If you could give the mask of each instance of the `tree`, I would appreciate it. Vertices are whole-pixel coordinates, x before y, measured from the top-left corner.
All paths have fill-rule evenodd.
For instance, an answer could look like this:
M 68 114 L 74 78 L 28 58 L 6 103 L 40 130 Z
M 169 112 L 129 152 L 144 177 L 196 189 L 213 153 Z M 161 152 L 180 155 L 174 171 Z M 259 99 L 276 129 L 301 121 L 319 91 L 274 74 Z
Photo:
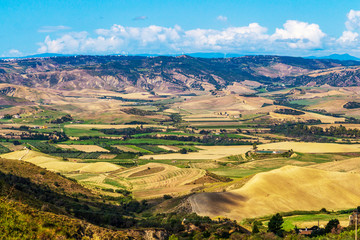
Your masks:
M 257 144 L 255 142 L 253 145 L 253 150 L 257 150 Z
M 278 212 L 276 215 L 272 216 L 268 224 L 268 232 L 272 232 L 277 235 L 281 237 L 283 236 L 283 232 L 282 225 L 284 222 L 282 217 Z
M 180 114 L 178 113 L 172 113 L 170 116 L 171 122 L 172 120 L 174 124 L 179 123 L 182 121 L 182 118 Z
M 325 232 L 328 233 L 330 233 L 333 229 L 337 229 L 339 225 L 340 224 L 338 219 L 334 219 L 330 220 L 327 224 L 325 228 Z
M 257 224 L 254 224 L 252 229 L 252 233 L 255 234 L 260 232 Z
M 185 148 L 181 148 L 183 149 L 180 149 L 180 153 L 183 154 L 187 154 L 188 152 L 189 151 Z
M 3 118 L 6 119 L 12 119 L 12 115 L 8 114 L 5 114 Z

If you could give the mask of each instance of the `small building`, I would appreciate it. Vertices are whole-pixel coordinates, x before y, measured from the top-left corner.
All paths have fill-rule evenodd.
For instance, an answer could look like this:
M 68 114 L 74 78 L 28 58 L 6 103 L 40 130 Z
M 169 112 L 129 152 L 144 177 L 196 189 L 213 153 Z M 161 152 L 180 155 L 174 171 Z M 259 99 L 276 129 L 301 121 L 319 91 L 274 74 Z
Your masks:
M 357 225 L 359 225 L 360 221 L 360 213 L 357 211 L 353 211 L 353 212 L 349 217 L 349 226 L 351 226 L 355 224 L 355 223 L 357 219 Z

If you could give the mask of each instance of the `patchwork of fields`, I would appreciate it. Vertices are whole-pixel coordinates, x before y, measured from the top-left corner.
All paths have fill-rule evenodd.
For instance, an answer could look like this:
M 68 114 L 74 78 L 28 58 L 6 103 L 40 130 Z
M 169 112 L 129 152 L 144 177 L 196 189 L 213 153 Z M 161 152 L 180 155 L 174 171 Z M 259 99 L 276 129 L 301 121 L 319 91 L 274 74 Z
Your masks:
M 349 101 L 347 94 L 354 94 L 353 90 L 309 89 L 288 89 L 269 93 L 265 90 L 255 96 L 244 96 L 232 93 L 214 92 L 210 95 L 171 97 L 138 96 L 135 92 L 131 99 L 122 102 L 99 100 L 84 116 L 85 121 L 76 114 L 77 121 L 60 122 L 65 112 L 70 109 L 80 109 L 81 102 L 72 106 L 62 105 L 61 112 L 43 107 L 38 109 L 38 118 L 25 115 L 23 119 L 2 120 L 0 135 L 5 136 L 0 144 L 1 157 L 10 159 L 26 161 L 73 179 L 95 192 L 108 197 L 121 197 L 127 190 L 135 199 L 166 203 L 173 198 L 169 211 L 183 207 L 200 215 L 214 217 L 226 217 L 238 220 L 257 218 L 267 224 L 268 216 L 279 212 L 306 211 L 318 211 L 323 208 L 332 211 L 354 208 L 360 201 L 360 191 L 352 186 L 360 184 L 360 152 L 359 135 L 355 130 L 360 129 L 360 124 L 356 118 L 348 118 L 360 113 L 359 109 L 344 110 L 344 105 Z M 284 227 L 289 230 L 295 227 L 307 227 L 315 223 L 325 224 L 333 215 L 309 214 L 298 216 L 286 216 Z M 334 128 L 333 135 L 317 136 L 316 127 L 323 128 L 325 133 Z M 336 214 L 341 223 L 346 225 L 346 214 Z M 101 110 L 104 123 L 99 118 L 92 113 Z M 112 116 L 101 107 L 119 112 Z M 338 105 L 329 107 L 326 100 Z M 289 131 L 276 131 L 275 125 L 282 129 Z M 293 129 L 301 131 L 298 135 L 292 133 Z M 160 101 L 153 104 L 154 98 Z M 91 100 L 78 98 L 85 102 Z M 45 118 L 51 116 L 51 122 Z

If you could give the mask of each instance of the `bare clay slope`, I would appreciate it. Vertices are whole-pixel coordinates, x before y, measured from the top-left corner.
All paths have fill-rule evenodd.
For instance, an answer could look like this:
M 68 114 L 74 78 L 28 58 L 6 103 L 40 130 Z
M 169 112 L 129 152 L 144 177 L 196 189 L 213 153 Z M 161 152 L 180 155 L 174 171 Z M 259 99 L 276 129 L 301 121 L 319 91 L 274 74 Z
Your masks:
M 359 205 L 360 199 L 360 189 L 355 187 L 360 185 L 360 175 L 357 174 L 333 172 L 301 167 L 288 166 L 268 172 L 258 174 L 241 188 L 233 191 L 221 193 L 203 193 L 194 195 L 189 198 L 194 212 L 200 215 L 207 215 L 212 217 L 221 216 L 225 216 L 234 219 L 240 219 L 256 217 L 273 214 L 279 212 L 286 212 L 296 210 L 319 210 L 323 208 L 330 210 L 350 208 Z

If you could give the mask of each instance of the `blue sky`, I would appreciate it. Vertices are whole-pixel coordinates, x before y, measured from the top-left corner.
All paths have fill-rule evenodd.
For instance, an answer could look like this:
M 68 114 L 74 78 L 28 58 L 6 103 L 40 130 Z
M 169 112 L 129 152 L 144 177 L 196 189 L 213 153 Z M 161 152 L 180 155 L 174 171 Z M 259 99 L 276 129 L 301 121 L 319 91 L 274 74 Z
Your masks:
M 271 54 L 300 56 L 319 55 L 328 55 L 334 53 L 347 53 L 360 57 L 360 0 L 273 0 L 180 0 L 71 0 L 0 0 L 0 56 L 20 56 L 45 52 L 71 54 L 138 54 L 142 53 L 163 54 L 172 54 L 202 52 L 236 53 L 243 54 Z

